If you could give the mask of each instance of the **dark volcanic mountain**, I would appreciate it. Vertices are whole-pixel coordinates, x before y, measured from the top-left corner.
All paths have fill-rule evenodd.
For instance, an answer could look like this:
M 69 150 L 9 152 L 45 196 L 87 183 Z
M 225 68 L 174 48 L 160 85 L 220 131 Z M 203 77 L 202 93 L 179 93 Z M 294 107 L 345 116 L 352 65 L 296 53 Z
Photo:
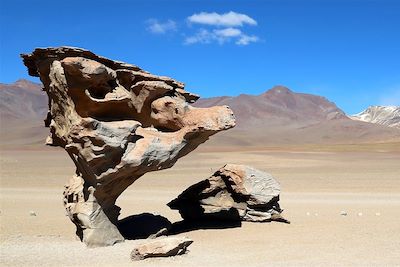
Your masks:
M 296 93 L 283 86 L 276 86 L 260 95 L 249 95 L 243 94 L 236 97 L 218 97 L 198 100 L 194 106 L 205 107 L 216 105 L 227 105 L 231 107 L 237 119 L 237 127 L 215 137 L 214 145 L 218 144 L 227 145 L 231 143 L 243 145 L 266 145 L 332 143 L 356 143 L 390 141 L 400 140 L 400 131 L 383 126 L 352 120 L 346 116 L 344 112 L 333 103 L 323 97 L 309 94 Z
M 214 105 L 227 105 L 232 108 L 238 121 L 237 128 L 242 128 L 266 126 L 268 127 L 275 126 L 281 126 L 289 124 L 294 127 L 301 127 L 329 120 L 338 119 L 343 119 L 347 118 L 344 112 L 338 108 L 335 104 L 322 97 L 314 95 L 299 93 L 295 93 L 283 86 L 276 86 L 260 95 L 250 95 L 242 94 L 236 97 L 220 97 L 204 99 L 200 99 L 195 105 L 201 107 L 206 107 Z

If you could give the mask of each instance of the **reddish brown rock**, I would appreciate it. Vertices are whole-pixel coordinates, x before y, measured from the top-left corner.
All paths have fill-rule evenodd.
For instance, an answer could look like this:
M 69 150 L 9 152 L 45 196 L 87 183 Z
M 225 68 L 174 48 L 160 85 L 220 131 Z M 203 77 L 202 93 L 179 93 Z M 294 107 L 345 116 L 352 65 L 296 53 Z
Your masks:
M 70 218 L 77 228 L 77 233 L 88 246 L 104 246 L 125 240 L 116 227 L 120 208 L 115 205 L 116 200 L 121 193 L 136 180 L 146 173 L 172 167 L 179 158 L 189 153 L 215 133 L 234 127 L 235 121 L 232 111 L 226 106 L 206 108 L 195 108 L 189 105 L 200 97 L 184 90 L 184 84 L 170 78 L 152 75 L 136 66 L 103 58 L 83 49 L 70 47 L 38 48 L 30 54 L 22 54 L 23 60 L 28 69 L 30 75 L 40 77 L 49 99 L 49 111 L 45 122 L 51 134 L 46 143 L 63 147 L 76 165 L 76 173 L 65 186 L 64 197 L 64 204 Z

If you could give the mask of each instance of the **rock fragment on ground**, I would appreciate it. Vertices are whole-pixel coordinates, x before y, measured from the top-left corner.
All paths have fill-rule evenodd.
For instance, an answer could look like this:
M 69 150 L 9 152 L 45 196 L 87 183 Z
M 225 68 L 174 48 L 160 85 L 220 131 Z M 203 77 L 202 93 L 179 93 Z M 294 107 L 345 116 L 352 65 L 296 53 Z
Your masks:
M 31 216 L 37 216 L 36 212 L 34 211 L 30 211 L 29 214 Z
M 286 219 L 281 216 L 282 211 L 279 205 L 280 184 L 269 174 L 245 165 L 227 164 L 216 172 L 209 178 L 191 186 L 167 205 L 171 208 L 178 210 L 184 220 L 212 219 L 233 220 L 239 220 L 255 222 L 278 221 L 289 223 Z
M 146 240 L 145 243 L 138 245 L 132 250 L 131 254 L 131 258 L 133 261 L 142 260 L 147 258 L 156 257 L 167 257 L 185 254 L 187 251 L 188 246 L 194 242 L 192 240 L 186 237 L 180 236 L 176 236 L 174 237 L 169 237 L 159 238 L 151 240 Z

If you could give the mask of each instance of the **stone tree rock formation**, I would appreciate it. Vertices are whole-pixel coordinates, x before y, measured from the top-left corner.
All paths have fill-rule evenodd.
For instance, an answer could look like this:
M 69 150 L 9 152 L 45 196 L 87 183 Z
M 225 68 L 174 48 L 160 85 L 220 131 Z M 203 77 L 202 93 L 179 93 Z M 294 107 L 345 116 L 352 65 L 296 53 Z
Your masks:
M 153 75 L 136 66 L 98 56 L 84 49 L 69 47 L 37 48 L 30 54 L 21 55 L 30 75 L 40 77 L 49 99 L 49 111 L 44 124 L 50 128 L 50 135 L 47 140 L 48 145 L 62 146 L 67 152 L 76 166 L 76 172 L 65 186 L 64 197 L 64 204 L 70 218 L 77 228 L 77 235 L 89 246 L 104 246 L 125 240 L 116 227 L 120 209 L 115 203 L 119 195 L 136 180 L 147 172 L 170 168 L 181 157 L 189 153 L 215 133 L 235 126 L 235 120 L 232 111 L 226 106 L 206 108 L 195 108 L 189 105 L 197 100 L 198 96 L 184 90 L 184 84 L 171 78 Z
M 280 193 L 280 184 L 269 174 L 245 165 L 227 164 L 214 173 L 211 177 L 193 185 L 187 189 L 167 205 L 171 208 L 179 210 L 182 217 L 186 220 L 212 219 L 213 220 L 238 220 L 256 222 L 278 221 L 290 223 L 280 215 L 282 211 L 278 202 Z

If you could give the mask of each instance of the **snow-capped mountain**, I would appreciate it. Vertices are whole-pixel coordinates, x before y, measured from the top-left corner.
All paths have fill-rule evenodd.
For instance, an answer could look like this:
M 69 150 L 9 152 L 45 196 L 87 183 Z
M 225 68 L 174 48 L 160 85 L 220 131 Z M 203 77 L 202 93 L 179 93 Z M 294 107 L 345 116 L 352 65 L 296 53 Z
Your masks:
M 391 127 L 400 128 L 400 106 L 371 106 L 362 112 L 351 116 L 352 119 L 379 124 Z

